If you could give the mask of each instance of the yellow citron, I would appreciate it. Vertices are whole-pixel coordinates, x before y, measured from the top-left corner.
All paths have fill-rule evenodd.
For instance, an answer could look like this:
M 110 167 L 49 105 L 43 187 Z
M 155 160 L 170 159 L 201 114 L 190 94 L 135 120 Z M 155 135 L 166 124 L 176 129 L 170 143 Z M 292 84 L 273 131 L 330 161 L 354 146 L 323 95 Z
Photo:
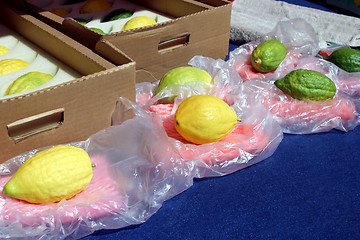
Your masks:
M 127 21 L 123 27 L 122 30 L 126 30 L 138 28 L 147 26 L 156 24 L 156 22 L 154 19 L 147 16 L 137 16 L 139 17 L 135 17 Z
M 38 152 L 32 157 L 25 161 L 6 184 L 3 189 L 3 193 L 11 197 L 33 203 L 57 202 L 63 199 L 68 199 L 74 196 L 83 190 L 90 182 L 93 176 L 92 165 L 89 155 L 83 149 L 73 146 L 60 145 Z
M 218 141 L 225 137 L 230 132 L 233 130 L 238 120 L 239 120 L 235 111 L 225 102 L 220 98 L 210 95 L 195 95 L 186 99 L 179 105 L 175 115 L 175 127 L 179 134 L 188 141 L 197 144 L 204 144 Z
M 19 59 L 4 59 L 0 61 L 0 75 L 3 75 L 17 71 L 22 69 L 29 65 L 29 63 L 23 60 Z
M 40 86 L 53 78 L 53 76 L 49 74 L 38 72 L 30 72 L 23 75 L 18 78 L 13 82 L 10 85 L 7 89 L 4 95 L 9 95 L 33 89 Z
M 66 9 L 60 8 L 55 8 L 49 11 L 52 12 L 52 13 L 62 17 L 68 15 L 69 13 Z
M 7 47 L 0 45 L 0 55 L 6 54 L 6 53 L 10 51 Z
M 105 11 L 111 8 L 112 6 L 113 5 L 105 0 L 89 0 L 80 8 L 80 12 L 81 14 L 95 12 Z

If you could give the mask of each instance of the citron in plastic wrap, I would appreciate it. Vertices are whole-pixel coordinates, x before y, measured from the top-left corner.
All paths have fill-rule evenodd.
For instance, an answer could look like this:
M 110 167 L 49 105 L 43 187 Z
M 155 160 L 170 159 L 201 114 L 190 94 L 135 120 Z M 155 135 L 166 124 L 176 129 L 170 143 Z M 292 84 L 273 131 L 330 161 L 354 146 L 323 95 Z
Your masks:
M 336 86 L 332 80 L 325 75 L 319 72 L 312 70 L 302 69 L 298 69 L 292 71 L 282 78 L 275 81 L 274 84 L 281 90 L 285 93 L 299 100 L 304 100 L 321 101 L 333 99 L 336 93 Z
M 332 52 L 330 56 L 326 57 L 326 61 L 327 60 L 333 63 L 342 69 L 348 72 L 360 72 L 360 51 L 355 49 L 349 48 L 340 48 Z
M 208 95 L 195 95 L 184 100 L 178 107 L 175 114 L 175 128 L 182 137 L 191 143 L 200 144 L 204 144 L 218 141 L 223 138 L 235 128 L 236 124 L 239 120 L 235 111 L 224 101 L 216 96 Z
M 251 57 L 251 61 L 252 65 L 257 71 L 262 72 L 269 72 L 277 68 L 281 62 L 285 59 L 287 53 L 287 49 L 286 48 L 280 41 L 276 40 L 266 40 L 258 45 L 253 51 Z
M 11 197 L 33 203 L 38 203 L 57 202 L 63 199 L 68 199 L 73 197 L 87 187 L 93 176 L 92 164 L 89 156 L 85 150 L 74 146 L 59 145 L 39 152 L 24 162 L 5 185 L 3 189 L 3 193 Z
M 112 4 L 108 2 L 105 0 L 88 0 L 79 10 L 81 14 L 89 13 L 94 12 L 106 11 L 112 7 Z
M 183 85 L 183 84 L 196 81 L 201 82 L 213 83 L 213 80 L 209 73 L 205 70 L 190 66 L 182 66 L 184 67 L 179 67 L 172 69 L 163 75 L 163 76 L 160 81 L 157 89 L 155 93 L 156 94 L 160 92 L 161 90 L 170 85 Z
M 40 86 L 45 83 L 52 79 L 53 77 L 52 75 L 40 72 L 30 72 L 21 76 L 14 81 L 7 89 L 4 95 L 9 95 L 33 89 Z
M 124 26 L 123 25 L 122 30 L 128 30 L 143 27 L 156 24 L 156 22 L 154 19 L 147 16 L 137 16 L 139 17 L 135 17 L 126 22 Z
M 7 47 L 0 45 L 0 55 L 2 55 L 8 53 L 10 51 Z
M 4 59 L 0 61 L 0 75 L 3 75 L 11 73 L 22 69 L 28 66 L 29 64 L 29 63 L 23 60 L 19 59 Z

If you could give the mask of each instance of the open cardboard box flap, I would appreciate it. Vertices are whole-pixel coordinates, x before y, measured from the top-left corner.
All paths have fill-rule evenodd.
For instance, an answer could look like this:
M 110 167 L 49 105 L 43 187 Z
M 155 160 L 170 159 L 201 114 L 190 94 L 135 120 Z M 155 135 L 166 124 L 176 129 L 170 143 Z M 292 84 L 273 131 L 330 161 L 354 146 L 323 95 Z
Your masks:
M 228 51 L 230 32 L 230 20 L 232 3 L 224 0 L 144 0 L 146 1 L 134 0 L 128 2 L 139 5 L 152 12 L 157 13 L 170 19 L 169 21 L 159 23 L 153 26 L 149 26 L 139 29 L 100 34 L 81 24 L 69 15 L 65 18 L 60 17 L 50 12 L 30 4 L 25 4 L 18 0 L 18 6 L 25 8 L 33 15 L 40 20 L 52 26 L 114 63 L 119 64 L 116 60 L 115 54 L 109 54 L 102 52 L 102 50 L 111 48 L 120 50 L 136 62 L 137 73 L 136 82 L 153 81 L 158 79 L 169 70 L 176 67 L 186 65 L 193 56 L 200 55 L 216 59 L 220 58 L 225 59 Z M 112 45 L 106 49 L 103 45 L 107 42 L 98 43 L 105 39 Z
M 120 96 L 135 101 L 135 74 L 136 64 L 118 49 L 117 54 L 118 67 L 79 43 L 35 18 L 11 7 L 7 4 L 0 1 L 0 23 L 7 26 L 70 67 L 84 76 L 64 83 L 11 98 L 0 100 L 0 143 L 2 147 L 0 151 L 0 163 L 10 158 L 27 151 L 51 145 L 64 144 L 75 141 L 85 140 L 92 134 L 111 125 L 111 117 Z

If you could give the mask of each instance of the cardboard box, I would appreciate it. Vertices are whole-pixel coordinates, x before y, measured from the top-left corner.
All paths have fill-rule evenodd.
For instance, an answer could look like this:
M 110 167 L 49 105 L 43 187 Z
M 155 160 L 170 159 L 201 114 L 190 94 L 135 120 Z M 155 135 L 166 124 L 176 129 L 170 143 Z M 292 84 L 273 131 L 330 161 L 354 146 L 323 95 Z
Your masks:
M 135 101 L 135 74 L 136 64 L 124 54 L 117 50 L 118 67 L 79 43 L 35 18 L 0 1 L 0 22 L 18 33 L 32 43 L 79 73 L 84 76 L 64 83 L 18 96 L 0 100 L 0 111 L 1 115 L 0 122 L 0 162 L 3 162 L 23 152 L 51 145 L 63 144 L 78 141 L 85 140 L 92 134 L 111 125 L 111 117 L 120 96 Z
M 176 67 L 186 65 L 191 58 L 196 55 L 200 55 L 216 59 L 220 58 L 224 60 L 228 52 L 230 30 L 231 2 L 220 0 L 148 0 L 142 1 L 138 0 L 126 1 L 132 4 L 140 6 L 144 9 L 169 20 L 154 25 L 142 28 L 124 31 L 117 31 L 102 35 L 81 24 L 72 17 L 68 17 L 71 13 L 64 18 L 56 15 L 50 12 L 50 8 L 34 6 L 35 0 L 29 0 L 27 4 L 22 1 L 18 1 L 18 6 L 25 8 L 37 18 L 58 29 L 67 35 L 93 50 L 114 63 L 119 64 L 116 58 L 116 54 L 111 54 L 111 49 L 118 49 L 122 51 L 135 61 L 137 66 L 136 81 L 141 82 L 147 81 L 152 82 L 159 79 L 169 70 Z M 126 0 L 113 0 L 114 4 Z M 103 12 L 104 15 L 113 9 Z

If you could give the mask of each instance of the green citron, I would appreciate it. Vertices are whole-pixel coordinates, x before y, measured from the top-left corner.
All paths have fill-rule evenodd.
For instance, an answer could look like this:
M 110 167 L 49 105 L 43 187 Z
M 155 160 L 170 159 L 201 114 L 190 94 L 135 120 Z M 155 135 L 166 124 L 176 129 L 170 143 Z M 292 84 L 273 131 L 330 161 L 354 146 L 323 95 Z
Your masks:
M 257 71 L 262 72 L 269 72 L 277 68 L 281 62 L 285 59 L 287 51 L 286 48 L 280 41 L 276 40 L 268 40 L 259 44 L 253 51 L 251 57 L 251 61 L 252 65 Z
M 316 71 L 303 69 L 298 69 L 289 73 L 281 79 L 275 81 L 275 85 L 280 89 L 286 94 L 288 94 L 294 98 L 301 100 L 305 100 L 306 99 L 316 101 L 321 101 L 328 100 L 332 99 L 335 95 L 336 91 L 336 87 L 333 81 L 322 73 Z
M 128 18 L 132 16 L 134 14 L 130 11 L 125 9 L 120 8 L 122 9 L 117 9 L 109 13 L 109 14 L 104 17 L 103 22 L 112 21 L 120 19 Z
M 92 30 L 96 32 L 101 34 L 105 34 L 105 33 L 102 29 L 96 28 L 92 27 L 94 28 L 89 28 Z
M 74 18 L 74 20 L 75 20 L 81 24 L 84 25 L 88 23 L 88 21 L 82 18 Z
M 340 48 L 331 53 L 331 55 L 325 59 L 333 63 L 339 67 L 340 68 L 348 72 L 360 72 L 360 51 L 350 48 Z
M 21 76 L 14 81 L 7 89 L 4 95 L 9 95 L 33 89 L 40 86 L 53 78 L 53 76 L 49 74 L 38 72 L 30 72 Z
M 192 143 L 199 144 L 204 144 L 218 141 L 222 139 L 233 130 L 237 122 L 240 120 L 237 116 L 236 112 L 228 104 L 218 97 L 210 95 L 195 95 L 184 100 L 178 107 L 175 114 L 175 127 L 177 131 L 183 138 Z
M 200 82 L 213 83 L 213 79 L 212 78 L 208 72 L 199 68 L 194 67 L 190 66 L 185 66 L 181 67 L 175 68 L 169 71 L 165 74 L 163 76 L 160 81 L 157 89 L 155 94 L 159 93 L 162 90 L 166 87 L 170 85 L 183 85 L 190 82 L 196 82 L 194 81 Z

